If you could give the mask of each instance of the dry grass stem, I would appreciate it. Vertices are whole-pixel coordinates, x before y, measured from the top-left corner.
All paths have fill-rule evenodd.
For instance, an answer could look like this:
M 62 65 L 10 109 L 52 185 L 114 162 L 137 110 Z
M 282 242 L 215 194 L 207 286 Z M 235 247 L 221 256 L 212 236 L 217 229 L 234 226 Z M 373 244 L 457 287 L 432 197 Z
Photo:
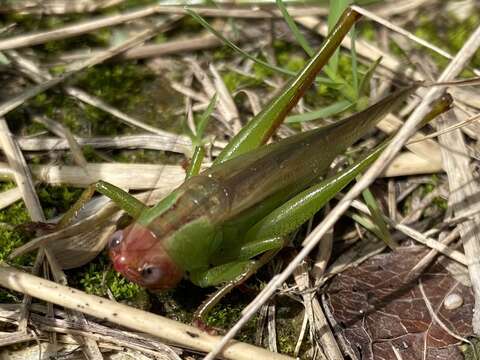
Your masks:
M 440 169 L 442 165 L 440 150 L 440 147 L 436 141 L 432 139 L 427 139 L 425 135 L 421 131 L 417 131 L 406 145 L 407 148 L 415 154 L 423 158 L 432 164 L 432 168 L 435 164 Z M 400 129 L 404 123 L 396 116 L 392 114 L 389 114 L 376 126 L 382 131 L 387 134 L 392 134 Z
M 50 119 L 45 116 L 34 116 L 32 120 L 41 124 L 47 128 L 51 132 L 60 137 L 65 139 L 68 144 L 69 149 L 76 164 L 82 168 L 85 169 L 87 165 L 87 162 L 80 147 L 72 133 L 67 127 L 60 123 Z
M 480 118 L 480 114 L 475 114 L 477 115 L 472 116 L 466 120 L 460 121 L 445 128 L 440 131 L 437 131 L 422 138 L 416 139 L 412 139 L 409 143 L 409 144 L 413 144 L 418 142 L 422 142 L 426 140 L 434 138 L 444 134 L 446 134 L 454 130 L 464 128 L 470 123 L 474 121 L 478 121 Z
M 19 200 L 22 199 L 22 194 L 21 190 L 17 187 L 15 188 L 4 191 L 0 193 L 0 210 L 5 208 Z
M 438 254 L 438 251 L 431 249 L 410 271 L 410 278 L 416 274 L 420 273 L 430 265 Z M 459 227 L 454 228 L 447 236 L 444 237 L 439 241 L 443 244 L 448 246 L 451 243 L 457 239 L 460 235 Z
M 335 339 L 315 293 L 306 290 L 310 288 L 310 282 L 307 265 L 304 261 L 294 272 L 294 278 L 302 297 L 308 319 L 312 340 L 314 344 L 318 342 L 327 359 L 332 360 L 339 360 L 344 359 Z
M 74 2 L 67 0 L 44 0 L 41 2 L 29 0 L 19 0 L 15 2 L 1 4 L 0 12 L 18 12 L 24 14 L 60 14 L 77 13 L 92 12 L 119 4 L 125 0 L 78 0 Z
M 34 276 L 4 265 L 0 265 L 0 284 L 5 287 L 70 309 L 78 310 L 86 314 L 155 336 L 177 345 L 203 352 L 211 350 L 220 338 L 202 333 L 199 329 L 166 318 L 99 297 L 87 294 L 78 290 L 71 288 Z M 264 349 L 240 342 L 231 341 L 221 354 L 224 359 L 249 360 L 253 358 L 270 359 L 293 359 L 287 356 L 270 352 Z
M 222 45 L 221 41 L 215 36 L 211 34 L 207 34 L 185 39 L 173 40 L 165 43 L 142 45 L 131 49 L 119 56 L 119 59 L 126 60 L 150 58 L 182 53 L 185 52 L 192 52 L 201 50 L 205 50 L 218 47 Z M 59 56 L 58 60 L 61 62 L 65 62 L 78 61 L 102 51 L 103 50 L 93 50 L 88 52 L 82 51 L 77 51 Z M 244 39 L 239 39 L 240 41 Z
M 107 137 L 87 137 L 83 138 L 75 137 L 77 143 L 81 146 L 89 146 L 96 149 L 102 149 L 106 148 L 117 149 L 141 149 L 160 150 L 181 153 L 185 153 L 191 150 L 191 141 L 188 137 L 180 136 L 165 136 L 157 134 L 139 134 L 137 135 L 131 135 Z M 19 137 L 17 140 L 20 147 L 23 151 L 60 151 L 69 149 L 68 142 L 64 139 L 55 137 Z
M 457 217 L 461 217 L 465 213 L 475 204 L 475 200 L 480 192 L 480 188 L 472 174 L 469 164 L 469 160 L 465 155 L 467 151 L 464 139 L 460 130 L 455 130 L 439 136 L 439 140 L 442 147 L 442 156 L 444 161 L 444 165 L 447 172 L 450 191 L 449 203 Z M 474 215 L 469 219 L 459 224 L 461 237 L 463 244 L 470 276 L 475 297 L 475 307 L 472 325 L 476 334 L 480 334 L 480 264 L 478 260 L 480 256 L 480 216 Z M 437 122 L 437 126 L 440 131 L 453 125 L 457 122 L 453 110 L 447 114 L 441 117 Z M 477 30 L 477 46 L 480 46 L 480 26 Z
M 218 79 L 220 77 L 215 77 L 216 69 L 213 70 L 214 76 L 212 80 L 205 70 L 203 70 L 199 63 L 191 58 L 189 65 L 192 73 L 202 86 L 207 98 L 210 99 L 217 94 L 218 98 L 216 109 L 219 111 L 211 114 L 216 117 L 225 127 L 230 135 L 235 134 L 234 125 L 237 129 L 239 126 L 239 115 L 235 105 L 228 91 L 222 81 Z
M 400 73 L 409 78 L 418 81 L 423 80 L 422 74 L 409 67 L 406 67 L 403 63 L 393 56 L 383 51 L 371 43 L 362 39 L 356 39 L 355 44 L 356 51 L 359 56 L 373 62 L 382 56 L 382 60 L 378 70 L 385 69 L 396 74 Z M 326 23 L 320 21 L 314 17 L 302 17 L 296 19 L 297 22 L 309 29 L 318 33 L 323 36 L 327 36 L 328 30 Z M 348 35 L 343 41 L 341 45 L 347 49 L 351 49 L 351 39 Z
M 29 170 L 25 160 L 8 127 L 6 121 L 2 118 L 0 118 L 0 144 L 12 170 L 14 171 L 14 175 L 15 181 L 21 193 L 32 221 L 45 221 L 45 217 L 42 210 L 38 197 L 35 191 L 35 187 Z
M 439 163 L 433 162 L 421 156 L 408 151 L 399 153 L 394 159 L 387 167 L 384 172 L 380 176 L 392 178 L 402 176 L 416 175 L 429 174 L 434 174 L 443 171 L 443 167 Z
M 237 108 L 234 101 L 217 69 L 213 64 L 209 64 L 209 69 L 212 75 L 213 79 L 213 85 L 215 86 L 216 92 L 218 96 L 218 107 L 223 110 L 227 122 L 231 124 L 234 133 L 238 133 L 242 127 L 240 120 L 240 116 Z
M 282 15 L 278 8 L 269 4 L 262 6 L 262 4 L 252 4 L 248 10 L 244 6 L 238 5 L 240 6 L 231 5 L 227 8 L 223 8 L 203 6 L 198 6 L 190 5 L 189 7 L 199 14 L 206 17 L 217 17 L 240 18 L 260 19 L 277 18 L 282 18 Z M 326 7 L 316 6 L 301 6 L 297 7 L 293 6 L 287 6 L 289 13 L 292 17 L 313 16 L 322 16 L 328 14 L 328 10 Z M 173 6 L 160 6 L 157 10 L 158 13 L 176 14 L 185 14 L 186 12 L 184 6 Z
M 67 184 L 79 187 L 85 187 L 101 179 L 124 189 L 152 189 L 156 188 L 171 189 L 179 185 L 184 181 L 185 175 L 185 170 L 179 165 L 165 165 L 122 163 L 90 163 L 86 165 L 85 172 L 76 166 L 31 165 L 31 169 L 37 180 L 54 185 Z
M 118 15 L 118 14 L 101 17 L 91 20 L 83 21 L 52 30 L 16 36 L 6 39 L 0 41 L 0 50 L 5 50 L 31 46 L 41 44 L 50 41 L 58 40 L 80 35 L 106 27 L 116 25 L 149 16 L 156 13 L 158 5 L 153 6 L 149 6 L 133 11 Z
M 431 0 L 400 0 L 395 2 L 395 7 L 390 3 L 382 3 L 372 6 L 372 11 L 380 16 L 386 17 L 408 13 L 422 6 L 434 2 Z
M 84 350 L 86 355 L 89 360 L 104 360 L 96 341 L 88 337 L 82 337 L 77 336 L 76 338 L 78 342 L 84 346 Z M 68 284 L 67 279 L 65 274 L 62 270 L 60 265 L 57 261 L 56 258 L 48 248 L 45 251 L 46 258 L 47 257 L 51 272 L 56 282 L 65 286 Z M 71 321 L 79 323 L 81 325 L 86 325 L 86 320 L 83 314 L 79 312 L 74 310 L 75 311 L 67 311 L 67 319 Z

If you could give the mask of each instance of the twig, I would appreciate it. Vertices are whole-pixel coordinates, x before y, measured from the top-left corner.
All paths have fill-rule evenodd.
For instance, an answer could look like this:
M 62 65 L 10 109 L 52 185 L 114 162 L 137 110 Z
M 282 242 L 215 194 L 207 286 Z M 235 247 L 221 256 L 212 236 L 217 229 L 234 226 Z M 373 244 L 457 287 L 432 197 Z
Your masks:
M 99 297 L 87 294 L 81 291 L 58 284 L 23 272 L 14 268 L 0 264 L 0 284 L 5 287 L 70 309 L 74 309 L 98 318 L 107 320 L 114 323 L 164 339 L 168 342 L 176 344 L 199 351 L 210 351 L 219 338 L 205 333 L 194 327 L 147 312 L 137 309 Z M 222 358 L 240 360 L 260 359 L 270 360 L 293 359 L 284 355 L 272 353 L 264 349 L 240 342 L 231 341 L 222 353 Z

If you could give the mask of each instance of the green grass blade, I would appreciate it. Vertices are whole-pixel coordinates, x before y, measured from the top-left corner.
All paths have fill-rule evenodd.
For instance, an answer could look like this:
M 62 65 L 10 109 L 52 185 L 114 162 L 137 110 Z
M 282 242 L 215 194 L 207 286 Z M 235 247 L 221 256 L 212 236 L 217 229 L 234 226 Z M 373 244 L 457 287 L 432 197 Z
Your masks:
M 317 110 L 301 114 L 293 115 L 286 118 L 286 123 L 298 123 L 320 119 L 336 115 L 346 110 L 352 106 L 351 102 L 347 100 L 340 100 L 324 108 Z
M 393 239 L 389 231 L 384 219 L 382 211 L 380 208 L 378 203 L 369 189 L 367 188 L 361 193 L 368 208 L 369 208 L 372 220 L 378 230 L 379 237 L 392 249 L 394 249 L 399 246 Z
M 186 180 L 190 178 L 199 174 L 200 172 L 202 163 L 205 156 L 205 150 L 204 146 L 196 146 L 189 166 L 186 172 L 186 176 L 185 178 Z
M 311 58 L 315 53 L 314 49 L 309 45 L 307 41 L 303 35 L 299 30 L 295 22 L 288 12 L 282 0 L 276 0 L 276 3 L 279 8 L 281 12 L 283 17 L 295 38 L 298 43 L 304 50 L 308 55 Z
M 199 141 L 202 137 L 203 139 L 204 131 L 214 110 L 217 103 L 217 94 L 215 93 L 204 112 L 202 114 L 199 121 L 197 126 L 196 133 L 197 139 L 199 139 Z
M 371 219 L 371 218 L 365 215 L 361 215 L 357 213 L 353 212 L 347 212 L 348 217 L 349 216 L 356 222 L 367 230 L 374 234 L 378 238 L 382 239 L 382 234 L 380 230 Z
M 358 65 L 357 57 L 355 41 L 356 41 L 356 35 L 355 26 L 353 26 L 350 32 L 351 42 L 351 53 L 352 75 L 352 85 L 355 90 L 356 99 L 358 99 L 360 94 L 359 90 L 358 69 L 357 63 Z
M 330 33 L 336 23 L 345 9 L 346 9 L 351 2 L 351 0 L 330 0 L 329 12 L 328 19 L 328 28 Z M 338 49 L 331 58 L 329 62 L 329 67 L 335 75 L 338 71 L 339 51 Z
M 186 172 L 186 179 L 187 179 L 200 173 L 202 163 L 204 159 L 205 155 L 205 150 L 204 145 L 202 140 L 205 129 L 208 123 L 215 108 L 217 99 L 217 94 L 214 94 L 207 107 L 201 116 L 196 129 L 196 134 L 192 138 L 192 142 L 195 146 L 194 147 L 194 153 L 191 160 L 190 164 Z
M 375 70 L 381 62 L 382 58 L 383 57 L 380 57 L 376 60 L 370 65 L 365 74 L 362 78 L 360 82 L 359 89 L 359 96 L 366 95 L 368 94 L 368 86 L 371 79 Z

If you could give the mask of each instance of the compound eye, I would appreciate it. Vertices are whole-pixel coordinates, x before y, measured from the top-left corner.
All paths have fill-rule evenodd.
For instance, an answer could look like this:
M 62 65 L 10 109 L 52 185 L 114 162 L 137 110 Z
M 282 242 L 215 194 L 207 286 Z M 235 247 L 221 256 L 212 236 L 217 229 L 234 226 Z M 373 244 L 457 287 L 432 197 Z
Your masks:
M 115 232 L 110 239 L 109 242 L 108 246 L 112 249 L 118 247 L 121 243 L 123 240 L 123 231 L 121 230 L 119 230 Z
M 149 265 L 145 265 L 140 271 L 140 273 L 144 281 L 147 285 L 156 283 L 160 281 L 163 275 L 163 271 L 160 267 Z

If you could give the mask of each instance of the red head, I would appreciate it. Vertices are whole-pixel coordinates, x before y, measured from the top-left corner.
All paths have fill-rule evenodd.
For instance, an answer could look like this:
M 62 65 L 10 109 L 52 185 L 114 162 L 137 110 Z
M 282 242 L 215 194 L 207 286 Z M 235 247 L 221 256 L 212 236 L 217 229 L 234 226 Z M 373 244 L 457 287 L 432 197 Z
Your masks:
M 110 258 L 116 271 L 118 271 L 131 281 L 137 283 L 142 286 L 154 290 L 168 289 L 175 287 L 182 278 L 183 272 L 174 262 L 168 254 L 161 242 L 152 231 L 142 225 L 136 224 L 132 224 L 123 230 L 119 230 L 112 235 L 108 245 Z

